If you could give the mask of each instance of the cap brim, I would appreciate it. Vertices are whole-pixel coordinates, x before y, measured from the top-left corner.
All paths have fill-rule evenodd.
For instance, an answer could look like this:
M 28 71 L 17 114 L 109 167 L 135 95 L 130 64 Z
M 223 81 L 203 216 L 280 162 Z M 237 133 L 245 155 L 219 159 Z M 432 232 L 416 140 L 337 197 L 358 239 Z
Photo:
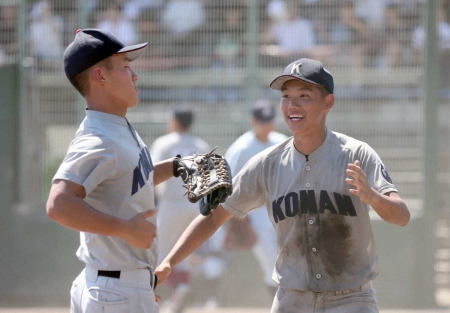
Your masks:
M 127 53 L 128 57 L 131 61 L 133 61 L 139 58 L 144 52 L 148 44 L 149 43 L 143 43 L 135 45 L 125 47 L 119 50 L 116 54 L 118 54 Z
M 303 81 L 310 84 L 315 85 L 313 86 L 323 87 L 322 85 L 318 84 L 307 79 L 296 77 L 298 76 L 288 75 L 281 75 L 276 78 L 270 83 L 270 88 L 276 90 L 281 90 L 284 83 L 290 80 L 296 79 L 297 80 Z

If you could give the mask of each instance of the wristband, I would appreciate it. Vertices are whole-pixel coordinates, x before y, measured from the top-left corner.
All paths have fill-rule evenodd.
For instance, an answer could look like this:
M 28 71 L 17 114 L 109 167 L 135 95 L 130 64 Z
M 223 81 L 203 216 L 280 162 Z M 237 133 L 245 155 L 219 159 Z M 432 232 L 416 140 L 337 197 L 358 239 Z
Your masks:
M 179 170 L 178 172 L 179 164 L 179 160 L 181 157 L 181 155 L 177 155 L 173 160 L 173 176 L 175 177 L 179 177 L 180 175 Z

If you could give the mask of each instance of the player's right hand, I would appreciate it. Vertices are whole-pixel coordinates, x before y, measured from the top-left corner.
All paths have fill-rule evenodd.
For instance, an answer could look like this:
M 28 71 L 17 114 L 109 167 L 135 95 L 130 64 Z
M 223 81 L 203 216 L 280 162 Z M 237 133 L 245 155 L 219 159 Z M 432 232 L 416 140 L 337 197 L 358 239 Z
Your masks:
M 163 260 L 160 265 L 156 268 L 154 274 L 158 277 L 157 286 L 161 285 L 167 278 L 170 274 L 172 269 L 169 263 L 164 260 Z
M 150 248 L 156 236 L 156 226 L 152 223 L 146 219 L 153 216 L 157 213 L 157 208 L 143 212 L 139 213 L 134 216 L 128 220 L 128 227 L 124 233 L 123 238 L 132 245 L 138 248 L 146 249 Z

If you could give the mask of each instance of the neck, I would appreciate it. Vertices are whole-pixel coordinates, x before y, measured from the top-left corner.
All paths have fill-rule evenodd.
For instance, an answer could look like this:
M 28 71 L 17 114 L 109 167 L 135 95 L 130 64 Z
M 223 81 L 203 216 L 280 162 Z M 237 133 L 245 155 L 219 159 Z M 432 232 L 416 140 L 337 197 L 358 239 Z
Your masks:
M 122 106 L 116 106 L 111 103 L 107 101 L 97 101 L 97 99 L 87 97 L 85 98 L 88 109 L 98 111 L 115 115 L 122 117 L 126 116 L 127 111 L 126 107 Z
M 323 132 L 317 133 L 316 134 L 304 135 L 294 134 L 294 145 L 296 149 L 296 150 L 305 155 L 309 155 L 317 149 L 325 141 L 327 132 L 326 127 Z
M 265 143 L 269 141 L 268 140 L 269 133 L 267 133 L 255 132 L 254 134 L 258 141 Z

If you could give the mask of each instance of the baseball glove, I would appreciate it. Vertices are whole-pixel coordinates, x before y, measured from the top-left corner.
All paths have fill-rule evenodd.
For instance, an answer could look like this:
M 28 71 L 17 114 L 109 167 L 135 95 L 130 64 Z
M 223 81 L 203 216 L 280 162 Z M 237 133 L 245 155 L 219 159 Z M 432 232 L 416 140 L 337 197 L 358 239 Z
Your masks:
M 213 152 L 218 148 L 216 146 L 213 150 L 205 154 L 198 154 L 194 153 L 194 155 L 185 157 L 177 156 L 174 160 L 174 177 L 182 176 L 184 186 L 187 190 L 185 194 L 190 202 L 195 203 L 199 201 L 200 213 L 206 216 L 221 203 L 225 201 L 228 196 L 232 194 L 232 179 L 230 167 L 224 157 Z

